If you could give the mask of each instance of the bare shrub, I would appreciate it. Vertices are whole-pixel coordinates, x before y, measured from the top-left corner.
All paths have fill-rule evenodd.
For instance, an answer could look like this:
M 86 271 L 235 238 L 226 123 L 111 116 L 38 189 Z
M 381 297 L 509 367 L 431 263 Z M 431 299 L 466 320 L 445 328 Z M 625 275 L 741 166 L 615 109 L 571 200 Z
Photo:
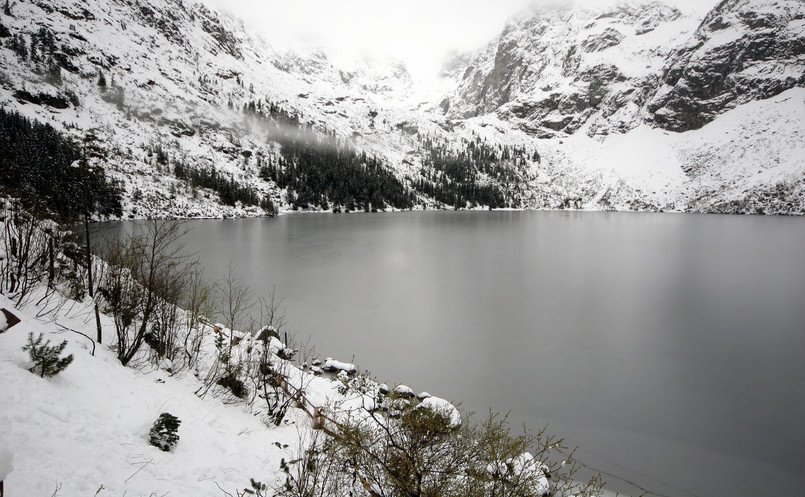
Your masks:
M 53 278 L 55 258 L 54 252 L 52 223 L 41 220 L 17 206 L 13 206 L 10 210 L 0 213 L 2 224 L 2 247 L 0 247 L 0 293 L 6 295 L 20 305 L 25 302 L 34 288 L 47 281 L 51 282 Z
M 103 258 L 112 266 L 105 275 L 102 294 L 114 317 L 117 339 L 117 355 L 122 364 L 128 364 L 140 348 L 150 327 L 156 331 L 155 340 L 158 345 L 157 357 L 175 353 L 177 322 L 176 308 L 182 293 L 184 278 L 189 266 L 182 245 L 178 242 L 185 233 L 177 221 L 149 220 L 144 225 L 142 232 L 132 235 L 124 241 L 112 241 L 107 247 Z
M 189 268 L 185 280 L 185 289 L 182 304 L 185 310 L 186 321 L 185 325 L 186 333 L 184 339 L 185 367 L 192 367 L 197 364 L 204 338 L 202 323 L 214 312 L 212 287 L 207 281 L 204 275 L 204 268 L 198 262 L 194 262 Z

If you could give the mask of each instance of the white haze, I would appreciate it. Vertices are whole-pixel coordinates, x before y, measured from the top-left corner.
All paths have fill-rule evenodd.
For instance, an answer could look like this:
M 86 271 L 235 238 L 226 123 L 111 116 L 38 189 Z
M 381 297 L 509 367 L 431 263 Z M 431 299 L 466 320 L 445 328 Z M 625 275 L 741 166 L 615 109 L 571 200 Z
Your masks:
M 419 0 L 394 1 L 364 0 L 201 0 L 211 5 L 227 11 L 244 20 L 247 27 L 280 51 L 303 48 L 322 48 L 336 65 L 347 65 L 364 57 L 397 59 L 404 62 L 416 80 L 429 80 L 434 78 L 449 51 L 473 51 L 486 44 L 502 31 L 507 19 L 534 4 L 571 4 L 594 7 L 624 3 L 618 0 L 582 0 L 560 2 L 548 0 Z M 717 0 L 665 0 L 668 4 L 676 6 L 685 11 L 703 13 L 715 5 Z

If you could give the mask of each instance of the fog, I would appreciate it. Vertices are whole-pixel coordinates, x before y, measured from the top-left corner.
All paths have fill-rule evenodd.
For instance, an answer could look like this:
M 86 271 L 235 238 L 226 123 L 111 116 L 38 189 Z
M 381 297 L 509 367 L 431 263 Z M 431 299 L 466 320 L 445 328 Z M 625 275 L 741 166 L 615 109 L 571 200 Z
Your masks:
M 291 2 L 244 0 L 202 0 L 212 6 L 228 11 L 244 20 L 248 29 L 264 38 L 270 45 L 279 50 L 320 47 L 336 65 L 347 65 L 363 57 L 387 57 L 402 60 L 416 80 L 434 77 L 449 51 L 469 51 L 482 47 L 500 33 L 508 18 L 530 7 L 552 4 L 597 7 L 623 3 L 616 0 L 577 0 L 573 2 L 514 0 L 409 0 L 405 2 L 379 2 L 375 0 L 344 0 L 337 2 L 325 0 L 298 0 Z M 686 11 L 703 12 L 715 5 L 717 0 L 669 0 L 668 3 Z

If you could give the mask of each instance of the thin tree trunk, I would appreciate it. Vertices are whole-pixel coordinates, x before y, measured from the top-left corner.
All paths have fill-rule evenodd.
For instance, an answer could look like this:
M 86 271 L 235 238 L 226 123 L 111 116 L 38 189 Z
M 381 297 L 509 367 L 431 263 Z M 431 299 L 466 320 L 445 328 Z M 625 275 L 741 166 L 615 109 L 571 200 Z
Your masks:
M 90 244 L 90 236 L 88 220 L 88 215 L 84 214 L 84 219 L 86 242 L 86 260 L 88 276 L 88 291 L 90 298 L 94 298 L 92 271 L 91 249 Z
M 96 321 L 97 335 L 97 343 L 102 345 L 102 328 L 99 310 L 97 302 L 94 296 L 92 269 L 92 260 L 90 242 L 90 235 L 88 219 L 88 215 L 84 214 L 85 233 L 86 237 L 86 257 L 88 277 L 88 290 L 89 296 L 93 299 L 94 311 Z

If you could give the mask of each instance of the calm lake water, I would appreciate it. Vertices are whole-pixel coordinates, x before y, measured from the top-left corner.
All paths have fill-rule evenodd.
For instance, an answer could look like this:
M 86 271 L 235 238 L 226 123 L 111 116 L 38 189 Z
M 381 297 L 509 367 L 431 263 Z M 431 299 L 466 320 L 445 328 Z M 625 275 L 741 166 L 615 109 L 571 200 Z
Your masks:
M 597 469 L 620 475 L 664 496 L 708 496 L 802 495 L 805 490 L 805 218 L 609 213 L 520 212 L 416 212 L 342 215 L 292 215 L 262 220 L 193 221 L 186 240 L 189 250 L 197 251 L 212 278 L 222 275 L 231 259 L 256 293 L 265 295 L 274 287 L 285 300 L 288 320 L 301 342 L 309 336 L 319 355 L 355 362 L 389 384 L 402 383 L 458 402 L 482 418 L 489 408 L 510 412 L 513 424 L 548 428 L 579 448 L 577 459 Z M 633 494 L 641 491 L 607 475 L 610 489 Z

